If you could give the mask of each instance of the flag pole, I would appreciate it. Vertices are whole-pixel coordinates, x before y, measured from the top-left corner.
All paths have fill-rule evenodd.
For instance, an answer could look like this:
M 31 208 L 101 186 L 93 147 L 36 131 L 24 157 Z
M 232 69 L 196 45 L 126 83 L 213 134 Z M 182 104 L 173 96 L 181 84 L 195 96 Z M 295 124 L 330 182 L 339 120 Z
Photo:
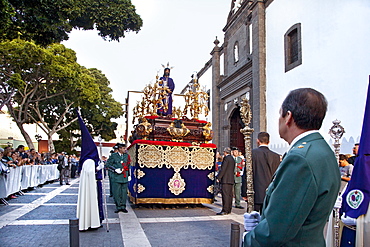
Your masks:
M 102 170 L 102 184 L 103 196 L 104 212 L 106 223 L 106 227 L 108 233 L 109 231 L 109 226 L 108 219 L 107 206 L 106 195 L 104 179 L 104 173 L 105 165 Z M 100 162 L 102 162 L 102 139 L 100 135 L 99 135 L 98 139 L 99 143 L 100 155 Z

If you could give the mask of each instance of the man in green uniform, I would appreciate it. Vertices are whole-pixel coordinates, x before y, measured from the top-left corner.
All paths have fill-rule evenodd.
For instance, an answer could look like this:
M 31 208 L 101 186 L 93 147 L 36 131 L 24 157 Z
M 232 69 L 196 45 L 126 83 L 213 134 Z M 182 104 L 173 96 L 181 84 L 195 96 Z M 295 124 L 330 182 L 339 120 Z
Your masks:
M 125 152 L 126 150 L 126 144 L 117 144 L 118 152 L 112 154 L 109 158 L 107 162 L 107 168 L 111 171 L 112 179 L 112 183 L 113 197 L 116 205 L 116 209 L 115 213 L 121 212 L 128 213 L 126 207 L 127 195 L 127 191 L 130 173 L 130 164 L 131 160 L 129 155 Z
M 241 195 L 242 175 L 242 168 L 243 170 L 242 164 L 243 160 L 242 159 L 239 155 L 239 150 L 237 147 L 233 147 L 232 150 L 232 154 L 235 160 L 236 165 L 235 163 L 234 178 L 234 190 L 235 204 L 235 208 L 245 209 L 242 207 L 240 203 L 241 199 Z
M 309 246 L 324 247 L 325 243 L 323 233 L 324 227 L 338 195 L 340 184 L 340 175 L 337 162 L 334 153 L 318 131 L 320 129 L 327 110 L 327 101 L 321 93 L 311 88 L 302 88 L 291 91 L 281 106 L 279 121 L 279 133 L 281 138 L 288 142 L 290 146 L 275 174 L 267 190 L 259 223 L 259 216 L 257 212 L 248 213 L 244 214 L 246 231 L 250 231 L 244 236 L 244 246 L 297 246 L 304 247 Z

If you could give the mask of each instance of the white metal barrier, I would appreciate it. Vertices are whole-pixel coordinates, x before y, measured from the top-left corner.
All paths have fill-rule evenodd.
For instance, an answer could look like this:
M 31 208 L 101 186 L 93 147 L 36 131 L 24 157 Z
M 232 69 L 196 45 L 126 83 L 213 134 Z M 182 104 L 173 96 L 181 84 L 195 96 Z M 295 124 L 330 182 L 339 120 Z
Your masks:
M 31 166 L 27 165 L 14 168 L 9 167 L 10 171 L 11 172 L 5 175 L 0 175 L 0 198 L 5 198 L 12 194 L 31 187 L 35 187 L 39 185 L 46 183 L 44 182 L 55 180 L 59 178 L 59 172 L 57 169 L 57 164 L 52 164 L 50 165 L 35 165 Z

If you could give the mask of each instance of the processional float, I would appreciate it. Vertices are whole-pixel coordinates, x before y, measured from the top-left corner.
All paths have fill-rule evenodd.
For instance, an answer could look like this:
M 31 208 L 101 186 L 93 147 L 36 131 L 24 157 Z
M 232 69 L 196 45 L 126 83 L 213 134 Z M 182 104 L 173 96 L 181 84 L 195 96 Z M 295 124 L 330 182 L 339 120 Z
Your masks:
M 210 122 L 199 119 L 201 114 L 208 115 L 208 94 L 200 86 L 196 76 L 190 83 L 184 96 L 185 100 L 185 105 L 182 110 L 181 107 L 173 107 L 171 115 L 161 114 L 167 112 L 168 108 L 167 95 L 173 92 L 160 80 L 158 74 L 154 83 L 146 86 L 142 91 L 143 96 L 133 109 L 133 120 L 134 128 L 129 139 L 131 144 L 127 149 L 132 159 L 131 174 L 132 179 L 129 183 L 129 198 L 135 204 L 155 203 L 168 204 L 184 204 L 213 203 L 214 197 L 213 193 L 215 178 L 215 159 L 216 145 L 208 142 L 212 140 L 213 134 Z

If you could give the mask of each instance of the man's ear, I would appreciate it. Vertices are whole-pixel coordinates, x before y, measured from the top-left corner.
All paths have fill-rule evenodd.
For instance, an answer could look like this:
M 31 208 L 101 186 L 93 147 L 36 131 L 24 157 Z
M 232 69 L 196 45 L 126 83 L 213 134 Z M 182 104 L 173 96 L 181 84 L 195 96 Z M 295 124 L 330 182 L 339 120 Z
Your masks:
M 285 124 L 287 125 L 291 125 L 294 121 L 291 111 L 287 111 L 285 118 Z

